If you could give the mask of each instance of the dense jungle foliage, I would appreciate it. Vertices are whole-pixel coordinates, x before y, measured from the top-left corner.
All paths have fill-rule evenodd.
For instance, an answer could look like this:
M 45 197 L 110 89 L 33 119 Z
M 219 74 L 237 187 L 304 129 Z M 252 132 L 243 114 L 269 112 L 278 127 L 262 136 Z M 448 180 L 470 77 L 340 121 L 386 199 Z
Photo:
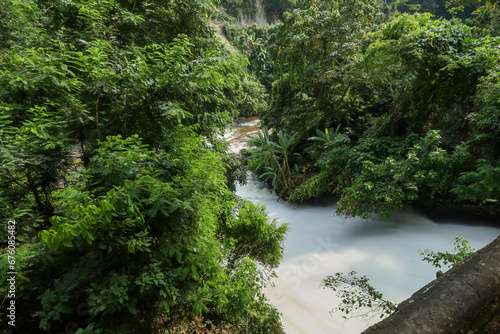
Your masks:
M 311 0 L 303 3 L 300 8 L 285 13 L 281 22 L 269 30 L 269 38 L 263 47 L 272 64 L 272 88 L 270 106 L 261 116 L 265 129 L 264 133 L 250 140 L 249 168 L 273 186 L 277 193 L 291 201 L 302 202 L 314 197 L 331 196 L 339 198 L 337 213 L 341 215 L 369 217 L 374 214 L 390 215 L 394 211 L 410 205 L 466 209 L 484 216 L 500 215 L 500 24 L 499 5 L 497 1 L 450 1 L 446 4 L 451 13 L 474 7 L 472 15 L 465 20 L 440 18 L 427 13 L 402 13 L 398 11 L 399 2 Z
M 244 107 L 252 114 L 259 112 L 255 105 L 265 105 L 264 98 L 248 96 L 246 85 L 258 85 L 247 72 L 247 60 L 233 53 L 215 36 L 209 20 L 226 20 L 212 2 L 203 0 L 178 1 L 92 0 L 0 0 L 0 158 L 1 280 L 7 283 L 7 272 L 17 272 L 13 297 L 9 284 L 2 284 L 1 333 L 144 333 L 171 332 L 278 333 L 282 331 L 278 313 L 260 292 L 282 257 L 282 244 L 287 227 L 269 219 L 263 208 L 240 199 L 229 190 L 242 180 L 237 161 L 226 152 L 226 145 L 220 138 L 224 126 Z M 14 327 L 7 324 L 7 307 L 13 299 L 16 306 Z M 14 261 L 7 257 L 13 239 L 15 243 Z M 15 228 L 8 229 L 8 221 L 16 221 Z
M 264 1 L 269 19 L 281 20 L 274 27 L 233 27 L 222 9 L 209 0 L 157 1 L 141 0 L 0 0 L 0 158 L 1 278 L 5 283 L 11 271 L 15 271 L 16 328 L 1 322 L 4 333 L 166 333 L 170 332 L 279 333 L 283 331 L 276 308 L 268 304 L 261 291 L 281 259 L 286 226 L 269 219 L 264 209 L 238 198 L 231 190 L 246 177 L 240 161 L 229 153 L 221 135 L 227 122 L 239 115 L 260 115 L 266 130 L 251 141 L 248 167 L 273 186 L 279 195 L 298 202 L 321 196 L 339 196 L 338 214 L 367 217 L 375 213 L 388 214 L 409 204 L 470 207 L 480 214 L 500 214 L 500 18 L 498 2 L 473 0 L 427 1 L 340 0 Z M 225 35 L 239 51 L 234 52 L 216 37 L 211 22 L 223 23 Z M 0 286 L 3 298 L 1 314 L 5 320 L 10 285 Z M 255 5 L 244 0 L 232 8 L 222 1 L 228 12 Z M 15 239 L 15 261 L 7 257 Z
M 448 19 L 455 17 L 464 18 L 469 18 L 474 10 L 478 9 L 482 5 L 482 1 L 470 0 L 380 0 L 379 4 L 384 12 L 389 16 L 393 16 L 402 13 L 430 13 L 436 16 Z M 244 25 L 252 21 L 259 10 L 259 5 L 264 11 L 265 17 L 268 23 L 272 24 L 283 20 L 285 11 L 286 12 L 303 7 L 303 1 L 293 0 L 260 0 L 260 4 L 257 0 L 220 0 L 220 7 L 227 11 L 232 17 Z M 495 1 L 487 1 L 487 3 L 492 3 Z

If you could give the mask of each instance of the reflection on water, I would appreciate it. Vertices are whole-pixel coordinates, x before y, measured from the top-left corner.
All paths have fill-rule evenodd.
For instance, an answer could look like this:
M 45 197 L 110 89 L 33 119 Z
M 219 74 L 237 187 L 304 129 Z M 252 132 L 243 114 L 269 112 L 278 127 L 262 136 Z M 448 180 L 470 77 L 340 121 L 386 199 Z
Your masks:
M 290 224 L 290 229 L 285 242 L 284 258 L 277 270 L 278 278 L 274 279 L 274 287 L 267 287 L 265 291 L 266 295 L 282 314 L 283 323 L 287 334 L 312 334 L 333 333 L 352 334 L 359 333 L 380 319 L 369 319 L 353 318 L 345 321 L 342 313 L 330 314 L 330 310 L 336 306 L 338 302 L 334 292 L 320 287 L 321 281 L 328 275 L 355 270 L 359 276 L 365 275 L 370 279 L 370 283 L 392 301 L 400 302 L 435 278 L 436 269 L 421 260 L 418 250 L 450 251 L 457 236 L 465 237 L 472 248 L 479 249 L 495 239 L 500 233 L 500 229 L 488 226 L 471 226 L 458 221 L 439 224 L 423 215 L 409 212 L 402 212 L 395 215 L 393 219 L 378 218 L 371 221 L 364 221 L 360 219 L 345 219 L 334 215 L 335 206 L 291 206 L 282 200 L 277 201 L 277 196 L 261 184 L 254 178 L 250 178 L 249 184 L 237 188 L 238 195 L 253 202 L 265 205 L 271 217 Z M 257 131 L 256 120 L 233 126 L 235 134 L 228 136 L 235 151 L 243 145 L 237 138 L 245 137 L 248 132 Z M 244 124 L 252 129 L 246 131 Z

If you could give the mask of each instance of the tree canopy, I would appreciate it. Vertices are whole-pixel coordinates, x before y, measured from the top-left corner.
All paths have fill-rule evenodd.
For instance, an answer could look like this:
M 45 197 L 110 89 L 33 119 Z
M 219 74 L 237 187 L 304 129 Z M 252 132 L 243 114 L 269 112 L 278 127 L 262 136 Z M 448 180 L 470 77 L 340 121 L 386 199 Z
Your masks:
M 239 199 L 230 190 L 239 179 L 220 135 L 225 124 L 238 114 L 244 100 L 251 98 L 256 104 L 244 105 L 250 114 L 257 103 L 266 104 L 261 95 L 250 96 L 242 82 L 255 82 L 247 71 L 247 61 L 229 50 L 214 34 L 209 20 L 225 20 L 212 2 L 201 0 L 175 2 L 98 0 L 44 1 L 0 0 L 0 192 L 2 248 L 1 277 L 5 281 L 9 264 L 7 254 L 8 221 L 15 221 L 16 270 L 16 330 L 20 332 L 131 333 L 174 332 L 196 328 L 204 331 L 255 332 L 282 332 L 278 313 L 266 300 L 261 291 L 281 259 L 282 245 L 287 227 L 269 219 L 263 208 Z M 15 328 L 2 323 L 6 334 Z M 1 295 L 7 296 L 8 287 L 4 284 Z
M 292 201 L 302 201 L 319 196 L 338 196 L 339 200 L 337 214 L 368 217 L 375 213 L 389 214 L 408 205 L 467 207 L 476 213 L 498 215 L 500 195 L 498 176 L 500 159 L 497 81 L 499 66 L 499 52 L 498 21 L 495 2 L 475 3 L 475 15 L 464 23 L 457 19 L 448 20 L 423 13 L 389 15 L 383 2 L 313 1 L 304 3 L 303 7 L 287 13 L 269 40 L 275 79 L 273 83 L 270 107 L 261 116 L 264 124 L 274 132 L 265 140 L 252 140 L 255 150 L 251 151 L 249 167 L 264 179 L 269 180 L 278 193 Z M 278 149 L 283 138 L 293 138 L 284 149 Z M 492 14 L 487 25 L 482 21 L 486 12 Z M 289 172 L 284 172 L 283 164 L 290 164 Z M 450 8 L 459 2 L 449 2 Z

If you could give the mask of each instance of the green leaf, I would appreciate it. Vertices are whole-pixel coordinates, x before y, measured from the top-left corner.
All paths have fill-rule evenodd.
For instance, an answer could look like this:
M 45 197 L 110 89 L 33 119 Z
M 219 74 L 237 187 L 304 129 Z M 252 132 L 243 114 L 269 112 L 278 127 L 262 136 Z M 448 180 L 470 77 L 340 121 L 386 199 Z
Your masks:
M 104 213 L 105 217 L 109 224 L 110 222 L 111 224 L 112 217 L 112 213 L 109 211 L 105 211 Z
M 137 313 L 137 309 L 133 306 L 129 304 L 128 303 L 127 307 L 130 313 L 134 314 L 135 316 Z
M 63 245 L 67 247 L 71 247 L 73 246 L 71 240 L 70 240 L 66 238 L 64 238 L 63 241 Z

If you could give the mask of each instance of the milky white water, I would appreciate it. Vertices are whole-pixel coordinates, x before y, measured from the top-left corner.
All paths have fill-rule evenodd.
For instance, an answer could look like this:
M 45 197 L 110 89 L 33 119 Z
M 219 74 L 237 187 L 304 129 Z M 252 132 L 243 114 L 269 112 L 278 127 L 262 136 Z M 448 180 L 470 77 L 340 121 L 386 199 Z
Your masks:
M 378 218 L 374 220 L 346 219 L 334 215 L 335 206 L 288 205 L 284 200 L 277 201 L 277 196 L 255 179 L 250 179 L 247 185 L 238 187 L 236 194 L 254 203 L 266 205 L 269 215 L 283 223 L 290 223 L 290 230 L 286 236 L 283 261 L 276 271 L 278 276 L 273 282 L 275 287 L 267 287 L 264 292 L 270 301 L 282 314 L 282 320 L 287 334 L 359 333 L 379 319 L 364 320 L 359 318 L 343 319 L 343 313 L 329 313 L 338 303 L 334 292 L 320 287 L 321 281 L 327 276 L 340 272 L 347 273 L 353 270 L 357 272 L 359 276 L 366 275 L 373 286 L 383 293 L 385 297 L 395 302 L 400 302 L 435 278 L 436 269 L 422 260 L 418 250 L 451 251 L 456 237 L 461 236 L 468 240 L 471 247 L 479 249 L 491 242 L 500 234 L 500 228 L 476 225 L 470 226 L 458 221 L 435 222 L 418 213 L 404 212 L 395 214 L 393 219 Z M 245 125 L 233 127 L 233 135 L 226 135 L 235 149 L 239 149 L 236 132 L 245 132 Z M 257 127 L 255 120 L 250 126 Z

